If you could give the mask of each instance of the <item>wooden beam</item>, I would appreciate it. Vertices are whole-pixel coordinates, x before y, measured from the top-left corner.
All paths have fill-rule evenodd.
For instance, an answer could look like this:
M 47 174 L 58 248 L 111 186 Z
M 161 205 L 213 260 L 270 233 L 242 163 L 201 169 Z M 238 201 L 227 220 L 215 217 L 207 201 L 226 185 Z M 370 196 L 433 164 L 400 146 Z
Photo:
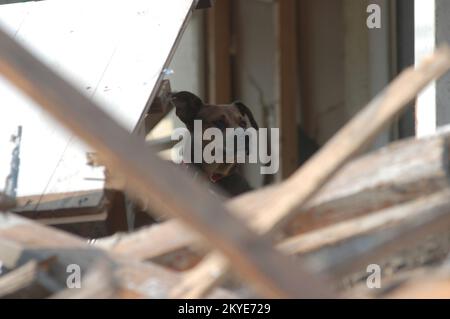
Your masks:
M 16 206 L 16 204 L 15 199 L 12 198 L 8 196 L 1 192 L 0 193 L 0 210 L 7 210 L 12 208 Z
M 34 261 L 30 261 L 0 277 L 0 299 L 2 299 L 43 298 L 56 291 L 62 287 L 48 276 L 41 268 L 38 262 Z
M 106 195 L 108 199 L 108 211 L 106 221 L 105 220 L 108 233 L 112 234 L 118 232 L 128 231 L 128 227 L 126 215 L 126 203 L 125 196 L 122 192 L 118 191 L 113 191 L 111 190 L 106 192 Z
M 170 293 L 170 298 L 193 299 L 202 298 L 214 288 L 214 286 L 221 282 L 225 277 L 228 267 L 226 260 L 224 260 L 222 255 L 216 253 L 212 253 L 204 258 L 198 266 L 184 274 L 182 281 L 176 286 L 173 289 Z M 218 268 L 211 268 L 210 265 L 216 265 Z
M 300 89 L 299 80 L 298 52 L 297 11 L 297 0 L 284 0 L 276 2 L 278 42 L 278 52 L 277 63 L 278 77 L 277 81 L 278 85 L 278 97 L 279 103 L 277 108 L 278 114 L 278 125 L 280 129 L 280 149 L 281 177 L 284 179 L 291 175 L 298 167 L 298 127 L 297 123 L 299 108 Z
M 220 103 L 229 103 L 233 97 L 232 92 L 231 63 L 230 49 L 231 47 L 231 0 L 216 0 L 213 7 L 207 11 L 207 54 L 208 59 L 207 72 L 207 79 L 208 93 L 207 100 L 211 103 L 219 104 Z
M 35 260 L 42 267 L 47 262 L 53 280 L 65 287 L 67 278 L 66 265 L 76 263 L 82 268 L 82 281 L 85 273 L 88 285 L 90 283 L 89 274 L 97 276 L 99 268 L 103 273 L 113 271 L 113 274 L 107 274 L 108 280 L 114 281 L 113 286 L 117 288 L 116 297 L 127 298 L 165 298 L 169 295 L 169 291 L 180 281 L 180 275 L 150 262 L 142 263 L 128 255 L 113 252 L 107 253 L 88 244 L 86 240 L 51 227 L 46 226 L 10 213 L 0 213 L 0 258 L 7 269 L 15 269 Z M 212 292 L 208 297 L 213 298 L 235 298 L 239 296 L 223 289 L 219 289 Z M 89 287 L 81 293 L 100 293 L 105 292 L 90 289 L 96 287 Z M 60 291 L 66 296 L 66 292 Z M 31 266 L 27 266 L 29 271 Z
M 446 190 L 432 195 L 424 196 L 406 203 L 378 211 L 373 212 L 365 216 L 360 217 L 337 223 L 308 233 L 295 236 L 284 241 L 277 247 L 285 253 L 290 255 L 299 254 L 303 254 L 336 245 L 345 245 L 342 243 L 348 240 L 353 240 L 357 241 L 359 236 L 367 236 L 378 232 L 385 229 L 394 229 L 406 223 L 423 218 L 428 215 L 433 213 L 437 208 L 441 210 L 450 210 L 450 190 Z
M 393 143 L 377 151 L 365 155 L 345 165 L 299 212 L 288 224 L 284 232 L 287 237 L 306 232 L 392 206 L 442 190 L 449 189 L 450 185 L 450 160 L 449 156 L 450 146 L 450 135 L 436 135 L 426 139 L 408 139 Z
M 41 106 L 55 118 L 98 151 L 111 169 L 127 177 L 127 183 L 130 191 L 134 193 L 140 198 L 148 198 L 152 208 L 161 213 L 170 213 L 201 233 L 210 243 L 223 252 L 237 270 L 265 296 L 272 297 L 317 297 L 330 295 L 328 288 L 322 278 L 317 278 L 306 271 L 302 265 L 274 251 L 268 238 L 257 236 L 224 208 L 218 198 L 204 196 L 209 193 L 203 186 L 196 184 L 185 174 L 173 170 L 171 166 L 158 158 L 139 138 L 132 136 L 97 105 L 76 90 L 66 81 L 49 69 L 0 29 L 0 73 Z M 296 273 L 294 278 L 289 274 Z
M 315 253 L 313 257 L 318 260 L 327 260 L 322 270 L 327 272 L 331 270 L 334 276 L 341 278 L 363 269 L 368 265 L 374 263 L 379 263 L 398 252 L 405 249 L 415 247 L 423 240 L 431 235 L 436 236 L 447 233 L 450 226 L 450 207 L 449 192 L 447 191 L 412 202 L 403 205 L 385 212 L 392 215 L 407 214 L 411 215 L 393 227 L 383 227 L 379 229 L 374 228 L 371 232 L 354 237 L 338 246 L 327 249 L 325 248 Z
M 418 276 L 411 278 L 392 291 L 383 296 L 384 298 L 395 299 L 450 299 L 450 280 L 448 267 L 444 266 L 439 269 L 433 269 Z
M 82 277 L 81 287 L 78 289 L 71 289 L 69 288 L 63 289 L 48 297 L 51 299 L 109 299 L 124 295 L 137 298 L 141 297 L 141 295 L 127 291 L 121 291 L 116 279 L 115 279 L 112 267 L 107 263 L 99 263 L 91 268 L 87 274 Z
M 145 227 L 130 234 L 120 234 L 94 241 L 94 245 L 122 255 L 131 257 L 142 261 L 149 260 L 159 263 L 167 267 L 181 271 L 189 269 L 196 265 L 202 258 L 209 248 L 204 245 L 201 237 L 184 226 L 177 220 L 170 220 L 163 223 Z

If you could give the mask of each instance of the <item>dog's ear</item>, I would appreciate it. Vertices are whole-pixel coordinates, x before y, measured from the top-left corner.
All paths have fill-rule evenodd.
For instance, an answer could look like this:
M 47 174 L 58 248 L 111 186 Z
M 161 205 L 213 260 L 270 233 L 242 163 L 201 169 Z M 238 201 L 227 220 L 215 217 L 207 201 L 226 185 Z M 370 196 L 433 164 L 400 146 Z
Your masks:
M 184 122 L 189 129 L 193 127 L 193 123 L 195 118 L 197 114 L 203 106 L 203 101 L 197 96 L 192 93 L 186 91 L 183 91 L 172 94 L 171 98 L 171 102 L 172 102 L 176 109 L 176 114 L 180 119 L 180 120 Z
M 232 103 L 238 108 L 242 115 L 246 115 L 248 118 L 252 126 L 253 127 L 257 130 L 259 129 L 258 125 L 251 111 L 246 105 L 239 101 L 236 101 Z

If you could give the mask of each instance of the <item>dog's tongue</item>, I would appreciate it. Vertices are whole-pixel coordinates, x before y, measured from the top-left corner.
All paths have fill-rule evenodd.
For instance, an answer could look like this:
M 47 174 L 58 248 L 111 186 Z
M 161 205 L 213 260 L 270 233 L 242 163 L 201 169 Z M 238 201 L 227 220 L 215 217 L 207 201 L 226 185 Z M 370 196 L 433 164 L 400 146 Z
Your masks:
M 214 183 L 215 183 L 224 177 L 223 176 L 222 174 L 221 174 L 215 173 L 211 175 L 210 180 Z

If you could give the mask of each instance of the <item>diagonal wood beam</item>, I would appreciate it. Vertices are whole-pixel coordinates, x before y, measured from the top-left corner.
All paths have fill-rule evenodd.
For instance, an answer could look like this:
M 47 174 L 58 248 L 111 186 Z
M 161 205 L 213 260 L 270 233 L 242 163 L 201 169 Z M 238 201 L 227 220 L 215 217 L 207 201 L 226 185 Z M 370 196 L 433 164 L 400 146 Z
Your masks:
M 127 177 L 128 189 L 141 198 L 148 198 L 151 205 L 156 211 L 178 217 L 185 223 L 200 233 L 226 256 L 234 267 L 266 297 L 297 297 L 302 298 L 331 296 L 324 280 L 311 274 L 297 261 L 290 260 L 273 249 L 268 238 L 258 236 L 252 232 L 240 221 L 229 213 L 217 198 L 205 195 L 209 192 L 200 185 L 196 184 L 185 174 L 173 170 L 169 163 L 165 163 L 138 138 L 131 135 L 98 106 L 71 86 L 68 82 L 51 70 L 0 29 L 0 73 L 61 123 L 98 151 L 110 168 Z
M 90 282 L 90 272 L 103 268 L 102 273 L 112 270 L 114 279 L 118 285 L 118 294 L 115 298 L 166 298 L 170 289 L 180 281 L 180 275 L 176 272 L 170 271 L 151 262 L 141 262 L 135 258 L 114 252 L 108 253 L 89 245 L 85 239 L 51 227 L 46 226 L 11 213 L 0 213 L 0 258 L 7 269 L 16 269 L 28 262 L 34 260 L 48 274 L 47 278 L 39 276 L 38 281 L 47 287 L 53 289 L 50 280 L 61 284 L 62 288 L 66 287 L 67 274 L 65 270 L 65 265 L 74 263 L 79 265 L 82 271 L 81 279 Z M 228 290 L 217 289 L 207 298 L 237 298 L 241 296 Z M 7 283 L 3 282 L 4 287 L 0 279 L 0 295 L 4 292 L 1 288 L 11 289 L 11 282 Z M 22 272 L 16 283 L 23 283 L 27 281 Z M 68 298 L 77 297 L 72 294 L 68 295 L 64 293 L 61 297 Z M 29 294 L 35 292 L 27 287 L 23 292 Z M 86 287 L 88 292 L 92 292 L 90 288 L 96 289 L 101 287 Z M 99 285 L 108 290 L 106 285 Z M 149 286 L 156 287 L 151 290 Z

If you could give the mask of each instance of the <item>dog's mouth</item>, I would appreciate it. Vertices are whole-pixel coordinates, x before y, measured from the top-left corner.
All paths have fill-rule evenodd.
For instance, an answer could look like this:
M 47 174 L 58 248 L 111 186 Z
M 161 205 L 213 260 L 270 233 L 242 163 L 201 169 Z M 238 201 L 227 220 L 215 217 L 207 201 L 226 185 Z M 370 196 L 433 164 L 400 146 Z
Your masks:
M 236 167 L 236 164 L 232 163 L 218 163 L 214 164 L 208 164 L 206 170 L 210 179 L 214 182 L 215 182 L 221 179 L 230 175 L 235 167 Z

